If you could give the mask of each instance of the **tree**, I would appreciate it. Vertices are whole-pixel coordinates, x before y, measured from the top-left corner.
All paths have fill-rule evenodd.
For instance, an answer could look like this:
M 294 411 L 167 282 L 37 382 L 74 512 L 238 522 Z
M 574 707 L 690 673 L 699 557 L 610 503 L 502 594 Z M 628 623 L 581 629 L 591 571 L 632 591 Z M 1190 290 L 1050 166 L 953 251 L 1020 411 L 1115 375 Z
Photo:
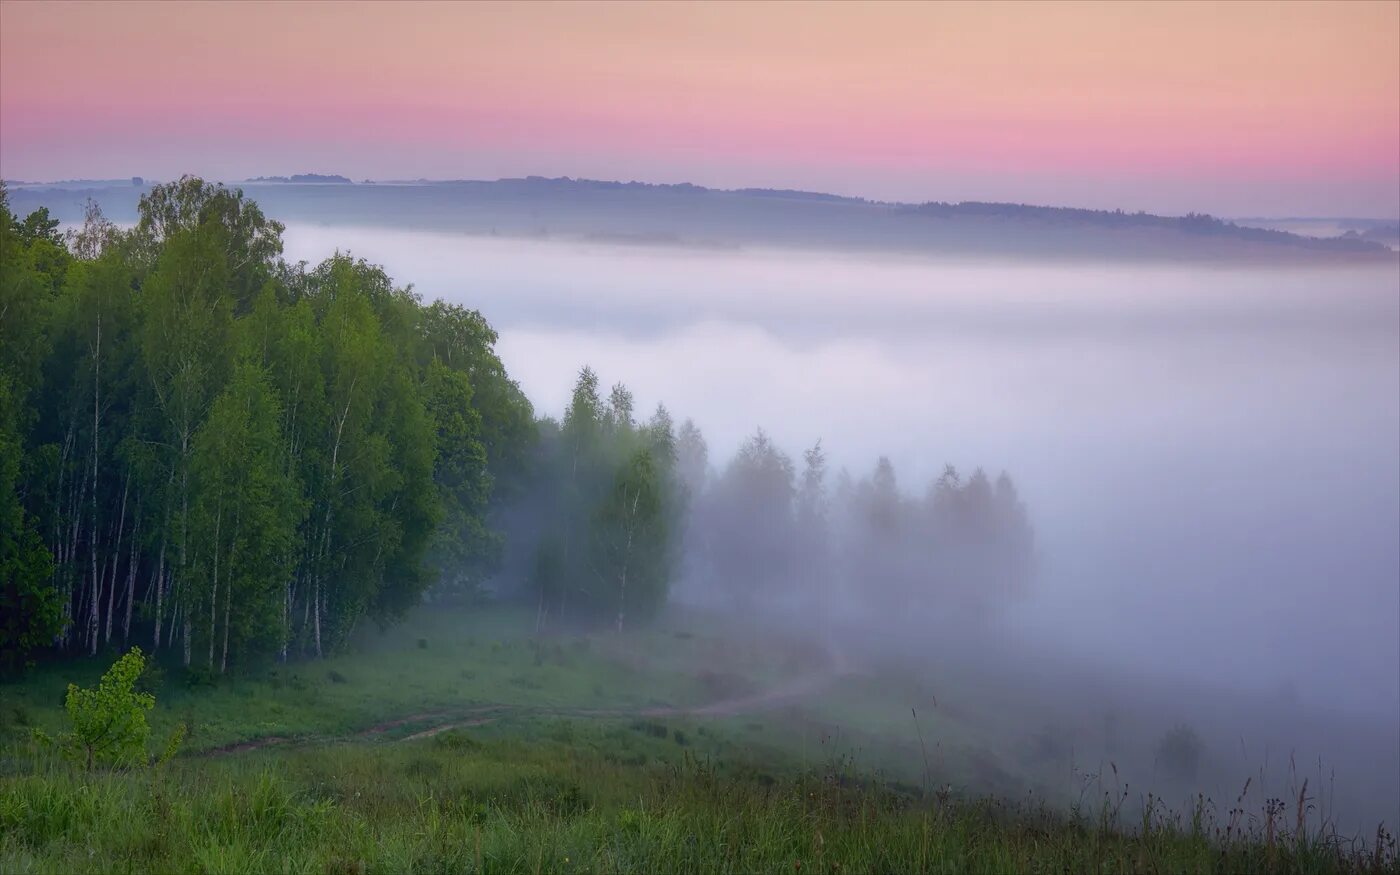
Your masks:
M 632 392 L 622 383 L 617 383 L 611 389 L 607 406 L 604 416 L 604 422 L 611 431 L 627 434 L 634 428 L 634 400 Z
M 154 649 L 173 646 L 217 669 L 276 650 L 280 657 L 323 653 L 343 643 L 364 616 L 387 622 L 407 609 L 439 576 L 469 587 L 496 568 L 503 539 L 493 528 L 499 498 L 531 479 L 537 429 L 532 409 L 494 351 L 496 334 L 477 311 L 438 302 L 426 306 L 411 287 L 397 287 L 382 269 L 340 253 L 310 269 L 281 260 L 281 227 L 238 191 L 190 177 L 146 192 L 135 230 L 119 231 L 89 202 L 83 229 L 63 237 L 46 212 L 16 222 L 0 184 L 0 433 L 1 658 L 23 662 L 43 643 L 91 653 L 114 635 L 146 634 Z M 594 508 L 627 448 L 610 437 L 606 447 L 590 438 L 583 488 L 569 507 L 583 545 Z M 600 437 L 595 383 L 591 433 Z
M 440 362 L 451 370 L 465 375 L 472 388 L 472 405 L 479 415 L 478 439 L 484 448 L 494 496 L 505 498 L 515 495 L 521 487 L 529 460 L 529 451 L 538 439 L 533 409 L 516 382 L 510 378 L 493 348 L 499 337 L 479 311 L 436 300 L 421 311 L 418 324 L 423 338 L 418 362 L 424 368 L 431 360 Z
M 104 215 L 99 204 L 90 197 L 85 204 L 83 225 L 78 229 L 68 231 L 65 236 L 67 247 L 78 260 L 95 261 L 109 248 L 122 242 L 122 235 L 118 228 Z
M 648 616 L 664 601 L 670 566 L 668 531 L 661 477 L 650 449 L 638 449 L 617 473 L 611 493 L 594 516 L 595 569 L 603 586 L 613 591 L 616 608 L 616 631 L 622 633 L 627 614 Z
M 706 487 L 709 473 L 708 447 L 700 430 L 692 420 L 687 418 L 681 425 L 676 438 L 676 461 L 678 474 L 690 494 L 698 497 Z
M 56 247 L 63 247 L 65 243 L 64 235 L 59 229 L 61 223 L 56 219 L 52 219 L 47 208 L 42 207 L 29 214 L 24 220 L 16 222 L 16 230 L 23 242 L 31 246 L 38 242 L 46 242 Z
M 818 542 L 824 539 L 828 513 L 825 489 L 826 467 L 826 456 L 819 439 L 812 447 L 803 453 L 804 466 L 797 494 L 796 514 L 799 529 Z
M 282 643 L 280 599 L 293 568 L 293 549 L 305 508 L 298 481 L 284 476 L 282 461 L 281 409 L 266 373 L 257 363 L 240 362 L 228 386 L 215 401 L 195 438 L 192 464 L 193 498 L 191 537 L 196 545 L 194 605 L 208 605 L 208 612 L 198 611 L 198 625 L 206 641 L 208 669 L 225 672 L 232 644 L 235 653 L 244 648 L 270 650 Z
M 72 757 L 82 760 L 89 771 L 98 763 L 126 766 L 145 764 L 147 754 L 146 747 L 150 731 L 145 714 L 156 704 L 153 694 L 136 691 L 135 684 L 144 667 L 145 659 L 139 648 L 134 647 L 116 661 L 101 679 L 97 688 L 88 690 L 69 683 L 64 706 L 74 729 L 59 738 L 60 747 Z
M 266 218 L 256 203 L 244 198 L 242 189 L 232 189 L 191 176 L 184 176 L 176 182 L 155 186 L 139 199 L 139 220 L 134 232 L 135 251 L 154 264 L 163 247 L 177 237 L 196 233 L 202 238 L 210 264 L 219 266 L 223 274 L 222 287 L 229 297 L 232 308 L 240 314 L 246 312 L 263 284 L 275 273 L 277 261 L 282 252 L 282 224 Z
M 486 518 L 494 481 L 488 469 L 486 449 L 480 440 L 481 414 L 472 406 L 472 387 L 466 373 L 452 370 L 435 359 L 428 367 L 424 387 L 429 413 L 435 425 L 437 451 L 434 474 L 443 511 L 443 520 L 436 533 L 433 550 L 434 563 L 438 570 L 439 585 L 458 590 L 473 590 L 500 565 L 501 536 L 489 529 Z
M 60 594 L 51 586 L 52 558 L 22 505 L 17 489 L 21 458 L 16 419 L 15 400 L 9 386 L 9 378 L 0 372 L 0 671 L 11 672 L 31 665 L 33 652 L 51 643 L 60 631 L 62 618 Z
M 803 453 L 804 466 L 796 495 L 795 526 L 795 564 L 809 603 L 814 609 L 818 618 L 824 622 L 827 614 L 826 596 L 831 582 L 831 565 L 832 557 L 829 544 L 829 509 L 825 483 L 827 460 L 819 439 L 814 445 Z
M 195 434 L 226 375 L 233 314 L 233 297 L 228 293 L 229 265 L 218 249 L 222 241 L 198 227 L 188 228 L 170 223 L 170 234 L 157 254 L 155 269 L 143 286 L 142 357 L 160 421 L 158 439 L 165 450 L 164 464 L 169 476 L 162 489 L 165 498 L 163 539 L 173 544 L 176 558 L 168 587 L 158 579 L 155 588 L 154 647 L 159 647 L 167 591 L 183 618 L 184 662 L 190 664 L 193 605 L 188 590 L 188 572 L 191 559 L 190 520 L 190 465 Z M 164 561 L 156 577 L 164 577 Z
M 772 592 L 788 582 L 794 547 L 794 464 L 761 428 L 742 445 L 717 482 L 702 512 L 710 541 L 709 556 L 713 564 L 714 582 L 731 599 L 749 606 L 764 591 Z

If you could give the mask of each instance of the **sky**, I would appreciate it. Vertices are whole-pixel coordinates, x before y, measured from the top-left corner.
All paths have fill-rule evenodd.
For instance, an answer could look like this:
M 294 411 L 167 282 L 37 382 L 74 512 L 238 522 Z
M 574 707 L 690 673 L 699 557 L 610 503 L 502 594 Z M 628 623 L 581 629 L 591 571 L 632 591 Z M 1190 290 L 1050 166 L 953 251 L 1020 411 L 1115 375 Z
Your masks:
M 991 200 L 1235 216 L 1347 216 L 1392 218 L 1400 213 L 1400 2 L 1276 3 L 894 4 L 76 3 L 6 1 L 0 4 L 0 174 L 9 179 L 172 177 L 188 172 L 218 179 L 303 172 L 341 173 L 356 178 L 492 178 L 527 174 L 820 190 L 890 200 Z

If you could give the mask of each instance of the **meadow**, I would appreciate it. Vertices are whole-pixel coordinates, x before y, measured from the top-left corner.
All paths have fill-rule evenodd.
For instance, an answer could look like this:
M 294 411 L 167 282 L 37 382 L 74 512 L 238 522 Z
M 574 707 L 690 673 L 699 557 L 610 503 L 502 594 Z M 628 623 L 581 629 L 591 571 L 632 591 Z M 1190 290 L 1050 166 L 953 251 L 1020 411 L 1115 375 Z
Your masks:
M 1393 840 L 1347 841 L 1318 822 L 1307 789 L 1294 799 L 1217 806 L 1202 798 L 1194 811 L 1174 812 L 1106 778 L 1070 806 L 1033 792 L 980 795 L 1001 767 L 966 754 L 980 729 L 968 715 L 913 711 L 907 728 L 861 718 L 907 708 L 911 689 L 844 673 L 819 656 L 771 641 L 733 640 L 702 618 L 676 614 L 629 633 L 535 635 L 531 614 L 508 607 L 480 605 L 456 612 L 429 605 L 389 631 L 365 630 L 347 653 L 320 662 L 266 665 L 222 680 L 157 663 L 141 680 L 158 698 L 151 719 L 153 744 L 183 722 L 189 733 L 177 757 L 154 768 L 84 771 L 33 741 L 35 728 L 52 734 L 64 729 L 63 691 L 68 681 L 92 685 L 113 656 L 40 665 L 25 681 L 0 687 L 0 872 L 198 871 L 203 872 L 667 872 L 1398 871 Z

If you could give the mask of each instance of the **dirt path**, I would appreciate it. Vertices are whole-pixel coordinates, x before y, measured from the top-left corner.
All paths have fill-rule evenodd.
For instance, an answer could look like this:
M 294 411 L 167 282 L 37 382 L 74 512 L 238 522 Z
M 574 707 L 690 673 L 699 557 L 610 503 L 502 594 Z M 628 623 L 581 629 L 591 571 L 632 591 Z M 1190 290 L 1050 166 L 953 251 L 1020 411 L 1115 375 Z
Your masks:
M 484 705 L 462 710 L 436 709 L 393 718 L 344 736 L 292 738 L 284 736 L 269 736 L 247 740 L 202 751 L 200 756 L 219 756 L 246 752 L 274 746 L 299 745 L 380 737 L 396 729 L 421 725 L 418 729 L 398 739 L 402 742 L 426 739 L 453 729 L 485 725 L 504 718 L 522 716 L 581 718 L 667 718 L 680 717 L 721 718 L 761 712 L 781 707 L 809 698 L 849 673 L 839 660 L 834 669 L 801 677 L 759 693 L 728 698 L 695 707 L 666 706 L 643 708 L 565 708 L 501 703 Z
M 728 699 L 691 709 L 679 709 L 677 716 L 727 717 L 769 710 L 796 702 L 814 695 L 832 684 L 843 675 L 836 673 L 803 676 L 780 686 L 752 695 Z
M 660 718 L 724 718 L 767 711 L 793 704 L 816 695 L 853 671 L 842 653 L 830 652 L 830 664 L 823 670 L 795 678 L 760 692 L 723 698 L 698 706 L 665 706 L 618 708 L 559 707 L 505 703 L 477 705 L 463 709 L 438 708 L 390 718 L 348 734 L 324 736 L 299 736 L 271 735 L 244 740 L 200 751 L 197 756 L 212 757 L 244 753 L 270 747 L 298 746 L 380 738 L 395 730 L 407 728 L 406 734 L 393 740 L 400 742 L 427 739 L 454 729 L 486 725 L 506 718 L 530 716 L 591 719 Z

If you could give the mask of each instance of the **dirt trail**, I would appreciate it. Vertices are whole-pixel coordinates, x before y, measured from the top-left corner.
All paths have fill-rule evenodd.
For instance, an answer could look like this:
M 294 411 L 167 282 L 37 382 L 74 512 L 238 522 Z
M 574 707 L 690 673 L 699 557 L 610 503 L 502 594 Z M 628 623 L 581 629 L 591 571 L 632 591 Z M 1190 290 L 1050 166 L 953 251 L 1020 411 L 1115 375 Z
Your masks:
M 829 686 L 843 675 L 835 673 L 800 677 L 787 683 L 753 695 L 728 699 L 697 708 L 679 710 L 678 714 L 686 716 L 727 717 L 769 710 L 808 698 Z
M 436 709 L 393 718 L 348 735 L 325 737 L 290 738 L 283 736 L 269 736 L 247 740 L 202 751 L 201 756 L 216 756 L 246 752 L 273 746 L 298 745 L 379 737 L 395 729 L 423 724 L 421 728 L 396 740 L 402 742 L 426 739 L 453 729 L 484 725 L 512 716 L 534 716 L 580 718 L 657 718 L 680 717 L 719 718 L 762 712 L 785 706 L 812 696 L 850 673 L 838 656 L 832 669 L 799 677 L 759 693 L 732 697 L 693 707 L 666 706 L 637 708 L 566 708 L 501 703 L 481 705 L 461 710 Z

